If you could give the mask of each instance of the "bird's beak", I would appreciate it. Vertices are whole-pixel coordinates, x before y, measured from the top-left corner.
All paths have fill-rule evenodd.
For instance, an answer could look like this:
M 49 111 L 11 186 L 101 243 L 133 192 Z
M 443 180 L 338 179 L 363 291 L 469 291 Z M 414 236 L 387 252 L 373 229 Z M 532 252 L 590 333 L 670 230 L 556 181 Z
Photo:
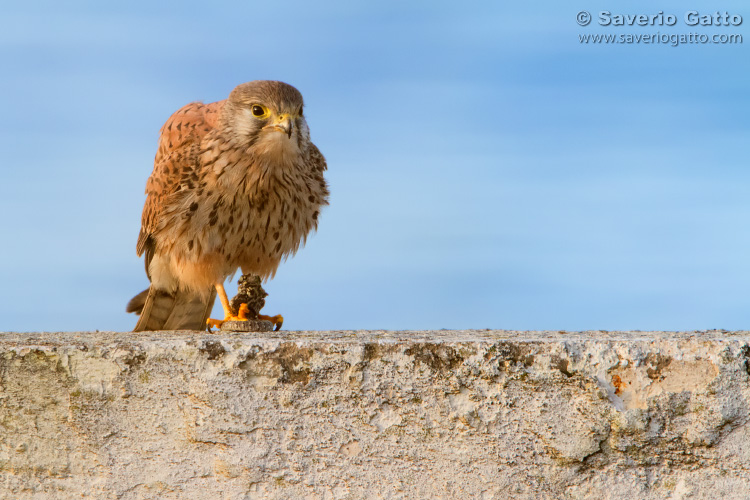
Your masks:
M 288 138 L 291 138 L 294 126 L 291 116 L 287 114 L 283 115 L 279 115 L 273 125 L 269 125 L 265 127 L 272 130 L 276 130 L 282 132 L 286 134 Z

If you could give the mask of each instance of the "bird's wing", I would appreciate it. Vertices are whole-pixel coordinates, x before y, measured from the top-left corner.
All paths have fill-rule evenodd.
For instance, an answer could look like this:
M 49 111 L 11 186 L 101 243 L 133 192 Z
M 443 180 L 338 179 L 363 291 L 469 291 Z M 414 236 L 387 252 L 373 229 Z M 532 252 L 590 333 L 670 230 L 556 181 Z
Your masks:
M 308 162 L 313 166 L 313 170 L 321 173 L 327 169 L 327 163 L 324 156 L 316 146 L 310 142 L 308 152 Z
M 153 171 L 147 182 L 146 189 L 147 196 L 142 215 L 142 225 L 136 249 L 139 256 L 146 252 L 146 266 L 147 274 L 154 249 L 154 242 L 152 235 L 158 226 L 165 207 L 178 197 L 182 189 L 191 187 L 198 164 L 201 141 L 216 125 L 225 100 L 207 104 L 198 102 L 190 103 L 176 112 L 169 118 L 160 131 L 159 146 L 156 154 Z

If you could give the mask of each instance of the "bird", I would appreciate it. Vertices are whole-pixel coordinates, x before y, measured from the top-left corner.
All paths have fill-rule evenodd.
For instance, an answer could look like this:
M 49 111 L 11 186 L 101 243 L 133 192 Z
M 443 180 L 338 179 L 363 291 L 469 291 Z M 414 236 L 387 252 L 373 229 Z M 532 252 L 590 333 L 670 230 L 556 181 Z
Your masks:
M 301 93 L 294 86 L 279 81 L 257 80 L 237 85 L 225 100 L 209 103 L 193 102 L 176 111 L 161 128 L 153 170 L 146 184 L 146 196 L 136 248 L 138 257 L 143 255 L 150 286 L 130 300 L 125 310 L 140 315 L 133 331 L 174 330 L 205 330 L 209 325 L 220 326 L 224 321 L 245 319 L 235 315 L 224 288 L 224 281 L 239 269 L 245 274 L 257 275 L 264 281 L 273 278 L 281 262 L 298 251 L 306 242 L 308 235 L 317 229 L 320 212 L 329 202 L 329 189 L 324 174 L 327 169 L 326 159 L 311 140 Z M 224 313 L 224 320 L 213 320 L 208 317 L 218 294 Z M 279 328 L 284 319 L 281 315 L 270 317 L 261 315 L 261 319 L 270 319 Z

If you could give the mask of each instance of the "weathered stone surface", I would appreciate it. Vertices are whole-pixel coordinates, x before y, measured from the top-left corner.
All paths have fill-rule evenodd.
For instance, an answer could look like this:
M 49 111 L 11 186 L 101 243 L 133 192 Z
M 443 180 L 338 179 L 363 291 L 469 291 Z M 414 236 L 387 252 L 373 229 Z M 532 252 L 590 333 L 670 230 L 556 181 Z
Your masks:
M 276 332 L 265 334 L 198 333 L 194 332 L 0 334 L 0 498 L 25 499 L 376 499 L 380 498 L 581 499 L 745 499 L 750 497 L 750 364 L 750 332 L 583 332 L 435 331 L 431 332 Z

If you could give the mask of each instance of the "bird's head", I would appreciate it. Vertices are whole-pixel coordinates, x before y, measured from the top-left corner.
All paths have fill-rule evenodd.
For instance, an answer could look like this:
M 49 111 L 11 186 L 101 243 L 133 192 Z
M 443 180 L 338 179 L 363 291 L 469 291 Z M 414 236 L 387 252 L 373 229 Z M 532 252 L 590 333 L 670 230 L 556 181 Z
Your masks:
M 225 106 L 223 118 L 232 131 L 233 136 L 241 142 L 256 149 L 259 153 L 285 156 L 298 153 L 302 146 L 309 141 L 309 131 L 303 113 L 303 99 L 301 94 L 296 88 L 283 82 L 259 80 L 241 84 L 232 91 Z

